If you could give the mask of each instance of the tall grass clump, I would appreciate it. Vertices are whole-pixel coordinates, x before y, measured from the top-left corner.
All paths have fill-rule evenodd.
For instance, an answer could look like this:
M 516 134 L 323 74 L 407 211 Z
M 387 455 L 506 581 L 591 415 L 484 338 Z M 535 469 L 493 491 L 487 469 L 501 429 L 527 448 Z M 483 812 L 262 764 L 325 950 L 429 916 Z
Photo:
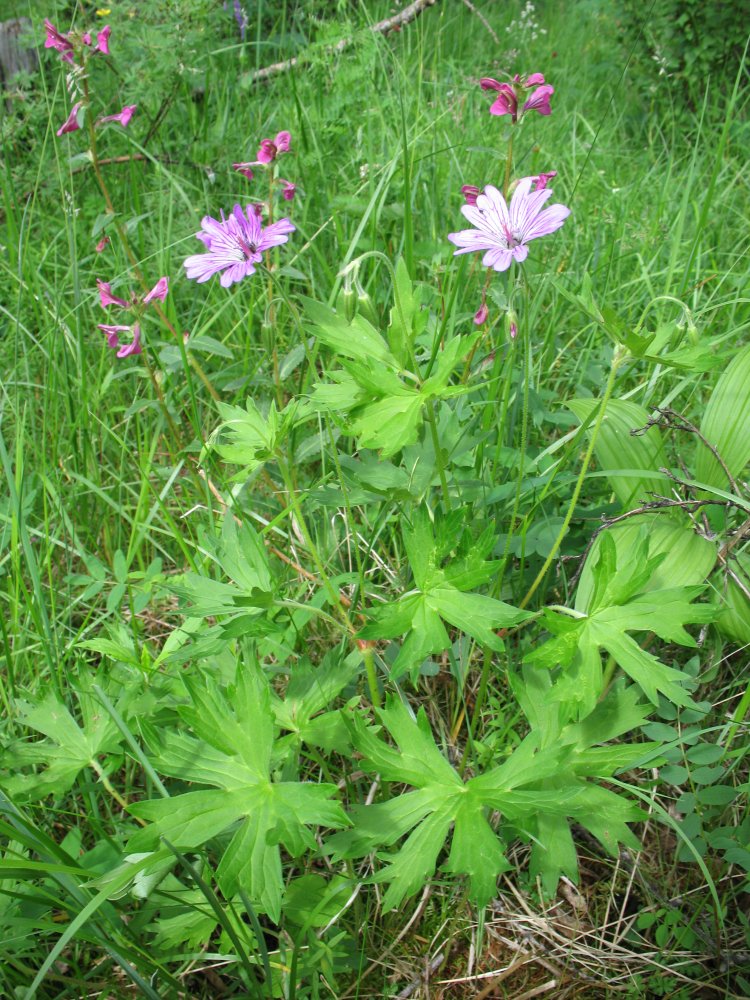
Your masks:
M 521 3 L 166 2 L 96 9 L 31 3 L 17 38 L 38 53 L 38 68 L 4 80 L 0 275 L 1 572 L 0 989 L 11 997 L 605 996 L 748 995 L 747 647 L 750 643 L 750 348 L 748 340 L 745 56 L 722 84 L 686 90 L 667 66 L 655 89 L 641 68 L 655 25 L 591 0 L 565 5 Z

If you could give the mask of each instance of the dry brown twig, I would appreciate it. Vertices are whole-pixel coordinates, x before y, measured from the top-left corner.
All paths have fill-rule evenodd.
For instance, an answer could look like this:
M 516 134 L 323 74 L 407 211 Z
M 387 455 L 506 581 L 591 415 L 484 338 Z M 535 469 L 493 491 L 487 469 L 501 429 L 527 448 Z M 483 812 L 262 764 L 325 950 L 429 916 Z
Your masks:
M 369 29 L 372 33 L 385 35 L 392 31 L 397 30 L 414 20 L 426 9 L 436 4 L 438 0 L 413 0 L 415 1 L 393 16 L 371 25 Z M 247 75 L 246 79 L 252 83 L 259 82 L 292 69 L 300 63 L 302 57 L 292 57 L 292 58 L 267 66 Z M 342 51 L 355 41 L 352 35 L 341 39 L 334 45 L 327 48 L 327 52 L 334 54 Z

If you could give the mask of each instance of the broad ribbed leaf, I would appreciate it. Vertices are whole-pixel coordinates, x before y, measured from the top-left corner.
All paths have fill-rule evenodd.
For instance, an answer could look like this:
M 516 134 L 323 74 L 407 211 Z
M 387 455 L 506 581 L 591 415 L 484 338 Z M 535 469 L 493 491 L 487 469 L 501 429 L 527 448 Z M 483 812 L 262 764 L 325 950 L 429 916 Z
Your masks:
M 717 450 L 731 475 L 738 478 L 750 461 L 750 344 L 737 354 L 719 380 L 707 404 L 700 427 L 701 433 Z M 696 479 L 711 486 L 726 489 L 728 485 L 726 473 L 709 449 L 697 442 Z
M 664 491 L 665 476 L 658 473 L 659 468 L 669 466 L 661 434 L 657 427 L 652 427 L 644 434 L 632 436 L 631 431 L 646 426 L 650 416 L 645 409 L 634 402 L 610 399 L 599 432 L 594 451 L 598 465 L 607 475 L 612 489 L 623 508 L 630 508 L 643 501 L 650 500 L 649 491 Z M 590 417 L 601 403 L 595 399 L 575 399 L 566 404 L 582 422 Z

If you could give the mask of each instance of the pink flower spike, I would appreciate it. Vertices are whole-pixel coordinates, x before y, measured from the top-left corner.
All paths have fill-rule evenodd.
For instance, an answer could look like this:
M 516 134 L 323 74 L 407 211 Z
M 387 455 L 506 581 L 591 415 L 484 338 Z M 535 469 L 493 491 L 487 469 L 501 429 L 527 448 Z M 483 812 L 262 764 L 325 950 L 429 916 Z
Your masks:
M 282 198 L 287 201 L 291 201 L 294 199 L 296 191 L 296 185 L 289 181 L 282 178 L 278 178 L 283 185 L 282 194 Z
M 291 139 L 291 134 L 287 131 L 281 131 L 276 136 L 274 140 L 274 144 L 278 153 L 290 151 Z
M 117 305 L 123 308 L 130 308 L 130 303 L 121 298 L 114 296 L 111 291 L 110 283 L 97 279 L 97 286 L 100 296 L 101 307 L 105 308 L 110 305 Z
M 551 85 L 545 84 L 536 88 L 529 97 L 523 106 L 523 111 L 532 110 L 536 110 L 542 115 L 547 116 L 551 114 L 550 99 L 555 90 Z
M 98 328 L 104 332 L 107 338 L 108 346 L 112 349 L 116 349 L 120 346 L 119 333 L 124 332 L 129 332 L 131 328 L 129 326 L 117 325 L 98 324 Z
M 249 180 L 253 180 L 254 174 L 251 168 L 252 164 L 248 162 L 246 163 L 233 163 L 232 165 L 234 170 L 243 175 Z
M 484 301 L 474 316 L 473 321 L 475 325 L 480 326 L 486 322 L 489 313 L 487 305 Z
M 519 182 L 509 205 L 499 190 L 491 185 L 486 186 L 483 193 L 479 195 L 475 206 L 463 205 L 460 211 L 475 228 L 448 234 L 448 239 L 458 247 L 454 255 L 484 251 L 483 266 L 499 271 L 506 271 L 513 260 L 521 264 L 528 256 L 528 244 L 531 240 L 553 233 L 561 227 L 571 210 L 560 204 L 544 207 L 552 193 L 550 189 L 531 191 L 534 178 L 526 177 Z
M 72 62 L 72 58 L 73 46 L 68 36 L 58 31 L 49 19 L 44 19 L 44 25 L 46 33 L 45 44 L 45 48 L 53 48 L 59 52 L 65 61 Z
M 101 253 L 110 242 L 110 237 L 106 235 L 97 243 L 95 248 L 96 252 Z
M 130 344 L 122 345 L 115 355 L 119 358 L 123 358 L 142 353 L 142 349 L 140 341 L 140 328 L 138 324 L 135 324 L 132 329 L 133 338 Z
M 97 43 L 94 50 L 106 55 L 110 55 L 108 43 L 112 28 L 107 24 L 101 31 L 97 33 Z
M 523 84 L 524 88 L 528 89 L 542 85 L 545 83 L 544 75 L 540 73 L 533 73 L 527 77 Z
M 80 125 L 78 121 L 78 115 L 84 103 L 79 101 L 74 104 L 67 119 L 57 131 L 58 136 L 75 131 L 80 129 Z
M 541 173 L 537 176 L 533 178 L 534 184 L 534 191 L 544 190 L 547 186 L 550 180 L 557 176 L 557 171 L 549 171 L 551 172 Z
M 477 197 L 480 193 L 480 189 L 473 185 L 463 185 L 461 188 L 461 192 L 465 199 L 465 203 L 469 205 L 475 205 Z
M 220 284 L 226 288 L 255 272 L 255 265 L 261 262 L 264 251 L 287 242 L 289 234 L 297 228 L 288 219 L 283 218 L 268 226 L 262 227 L 256 205 L 247 205 L 245 213 L 237 203 L 228 219 L 220 221 L 208 216 L 202 219 L 203 230 L 197 235 L 207 247 L 207 252 L 190 256 L 184 262 L 187 277 L 201 283 L 208 281 L 212 276 L 221 273 Z
M 166 275 L 158 280 L 157 284 L 154 287 L 143 299 L 143 304 L 146 305 L 155 299 L 157 299 L 162 302 L 166 299 L 169 288 L 169 280 Z
M 125 127 L 128 125 L 138 105 L 132 105 L 130 106 L 126 106 L 118 113 L 113 115 L 105 116 L 97 120 L 97 126 L 107 123 L 116 122 Z

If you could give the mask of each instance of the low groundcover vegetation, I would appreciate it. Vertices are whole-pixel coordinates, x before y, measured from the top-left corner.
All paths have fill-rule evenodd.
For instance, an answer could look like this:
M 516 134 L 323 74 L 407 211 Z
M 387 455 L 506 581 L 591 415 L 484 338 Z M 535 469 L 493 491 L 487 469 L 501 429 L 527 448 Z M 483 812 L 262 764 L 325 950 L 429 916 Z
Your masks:
M 702 50 L 704 76 L 689 71 L 696 24 L 618 3 L 375 2 L 154 0 L 151 4 L 30 6 L 6 33 L 29 59 L 4 85 L 0 345 L 3 350 L 1 552 L 0 988 L 7 997 L 601 997 L 738 997 L 750 994 L 748 747 L 750 612 L 750 385 L 746 58 L 735 29 Z M 658 57 L 665 23 L 689 40 Z

